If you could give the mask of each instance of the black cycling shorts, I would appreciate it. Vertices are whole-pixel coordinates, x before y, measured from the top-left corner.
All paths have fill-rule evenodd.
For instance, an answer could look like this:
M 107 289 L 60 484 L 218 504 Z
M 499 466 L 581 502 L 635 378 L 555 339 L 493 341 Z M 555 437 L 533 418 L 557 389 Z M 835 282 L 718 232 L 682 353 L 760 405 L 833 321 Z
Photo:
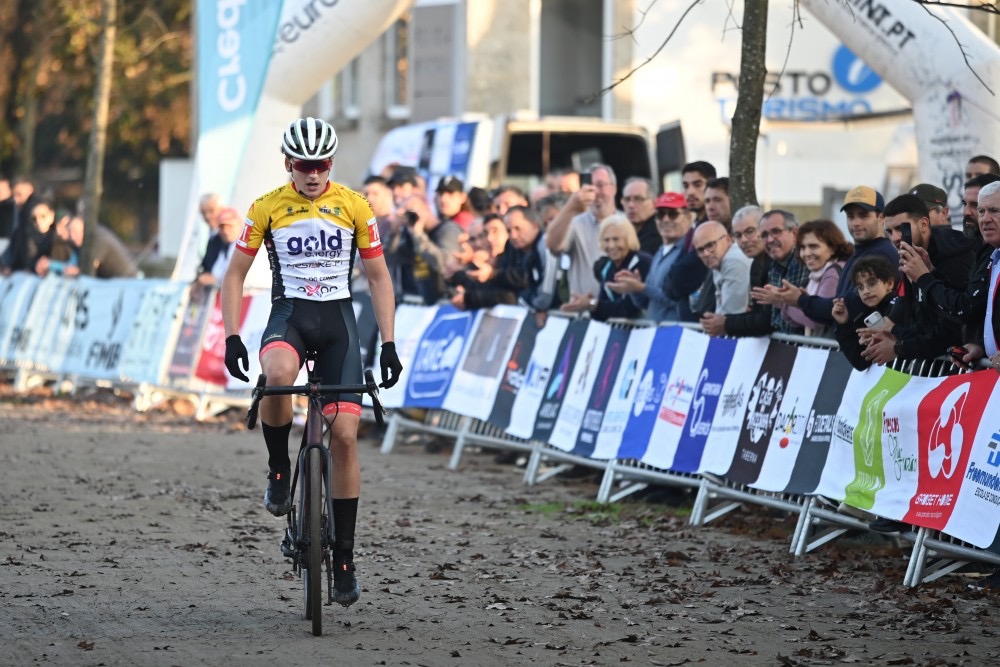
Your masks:
M 304 362 L 306 350 L 316 351 L 315 373 L 323 384 L 363 384 L 363 376 L 357 324 L 351 299 L 316 301 L 292 298 L 279 298 L 273 302 L 269 320 L 261 339 L 261 354 L 273 347 L 280 346 L 292 349 L 297 354 L 300 368 Z M 345 413 L 361 415 L 361 393 L 324 395 L 324 414 Z

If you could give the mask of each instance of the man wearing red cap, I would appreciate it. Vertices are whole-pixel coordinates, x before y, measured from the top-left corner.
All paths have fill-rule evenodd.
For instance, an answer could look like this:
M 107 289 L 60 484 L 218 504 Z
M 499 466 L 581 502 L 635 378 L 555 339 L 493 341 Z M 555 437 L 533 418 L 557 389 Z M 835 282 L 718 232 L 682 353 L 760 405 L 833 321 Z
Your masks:
M 618 273 L 608 287 L 617 293 L 628 294 L 635 305 L 646 310 L 646 318 L 658 322 L 681 322 L 681 301 L 670 293 L 670 271 L 685 257 L 702 267 L 700 282 L 706 272 L 705 268 L 691 248 L 693 214 L 687 207 L 685 195 L 675 192 L 661 194 L 655 201 L 655 222 L 663 245 L 653 253 L 650 268 L 645 281 L 636 273 L 624 271 Z

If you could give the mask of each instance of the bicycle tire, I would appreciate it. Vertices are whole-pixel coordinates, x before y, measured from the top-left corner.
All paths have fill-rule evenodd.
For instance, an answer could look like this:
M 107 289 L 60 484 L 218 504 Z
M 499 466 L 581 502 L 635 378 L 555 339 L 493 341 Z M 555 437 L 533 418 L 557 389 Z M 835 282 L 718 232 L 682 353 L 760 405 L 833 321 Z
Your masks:
M 322 515 L 323 485 L 322 474 L 323 466 L 321 453 L 318 448 L 308 450 L 307 457 L 306 514 L 306 537 L 308 541 L 304 574 L 304 581 L 306 605 L 306 619 L 312 621 L 312 634 L 319 637 L 322 633 L 322 592 L 323 536 Z

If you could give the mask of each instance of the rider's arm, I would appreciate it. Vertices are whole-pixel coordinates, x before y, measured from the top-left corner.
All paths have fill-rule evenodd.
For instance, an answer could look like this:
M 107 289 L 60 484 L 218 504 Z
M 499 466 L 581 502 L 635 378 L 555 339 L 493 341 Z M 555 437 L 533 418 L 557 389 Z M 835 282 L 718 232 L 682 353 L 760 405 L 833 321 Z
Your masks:
M 239 333 L 239 327 L 241 316 L 241 306 L 245 279 L 255 257 L 242 252 L 232 252 L 230 260 L 223 281 L 221 292 L 221 305 L 226 337 Z
M 367 275 L 376 319 L 383 343 L 394 341 L 394 328 L 395 296 L 389 272 L 383 255 L 380 254 L 369 258 L 361 258 Z

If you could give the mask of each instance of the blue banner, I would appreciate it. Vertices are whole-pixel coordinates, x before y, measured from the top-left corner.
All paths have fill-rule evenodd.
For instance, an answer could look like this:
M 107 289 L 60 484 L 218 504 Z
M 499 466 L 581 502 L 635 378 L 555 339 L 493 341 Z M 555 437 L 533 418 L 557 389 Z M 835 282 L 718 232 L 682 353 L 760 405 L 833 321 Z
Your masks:
M 654 338 L 646 364 L 640 379 L 631 414 L 622 435 L 622 440 L 616 459 L 640 459 L 645 453 L 649 444 L 649 438 L 656 420 L 660 404 L 667 387 L 668 379 L 676 354 L 683 329 L 679 327 L 658 328 Z
M 274 0 L 197 0 L 198 20 L 197 74 L 198 96 L 198 138 L 197 155 L 202 192 L 219 192 L 228 202 L 256 111 L 270 62 L 283 2 Z
M 718 406 L 722 388 L 729 371 L 736 347 L 736 340 L 712 337 L 709 342 L 702 369 L 694 389 L 694 395 L 673 462 L 672 469 L 679 472 L 698 472 L 706 442 Z
M 418 343 L 406 387 L 405 405 L 409 407 L 440 408 L 447 393 L 465 347 L 469 340 L 476 313 L 459 311 L 451 305 L 440 307 Z

